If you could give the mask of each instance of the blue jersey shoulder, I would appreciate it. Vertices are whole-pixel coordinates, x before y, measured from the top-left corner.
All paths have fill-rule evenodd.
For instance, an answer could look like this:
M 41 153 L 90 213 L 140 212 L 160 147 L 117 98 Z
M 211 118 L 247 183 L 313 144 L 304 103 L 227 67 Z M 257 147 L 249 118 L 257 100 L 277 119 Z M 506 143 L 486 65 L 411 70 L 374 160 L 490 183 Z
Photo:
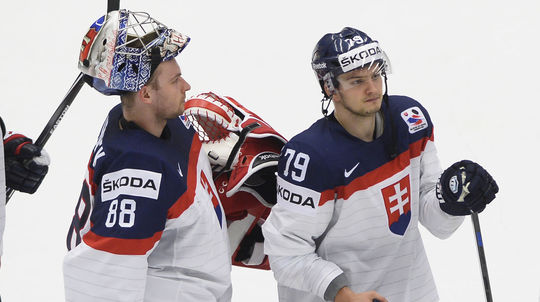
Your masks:
M 189 128 L 179 119 L 174 119 L 168 122 L 166 137 L 158 138 L 137 127 L 121 127 L 122 112 L 120 107 L 115 107 L 111 111 L 101 133 L 90 163 L 94 170 L 93 181 L 97 185 L 95 197 L 95 207 L 92 214 L 93 231 L 102 236 L 112 236 L 126 238 L 145 238 L 163 229 L 168 210 L 187 189 L 187 178 L 192 144 L 197 135 L 193 129 Z M 128 200 L 130 204 L 124 211 L 136 211 L 137 215 L 132 216 L 137 218 L 130 227 L 110 223 L 112 209 L 116 212 Z
M 389 110 L 393 117 L 399 120 L 397 117 L 399 116 L 403 121 L 409 122 L 413 122 L 414 117 L 412 117 L 412 114 L 417 114 L 416 118 L 424 118 L 430 128 L 433 126 L 427 110 L 417 101 L 415 99 L 405 96 L 393 95 L 389 97 Z M 414 122 L 418 122 L 416 119 Z
M 395 151 L 396 155 L 407 151 L 412 143 L 431 136 L 433 126 L 426 110 L 420 103 L 413 99 L 405 96 L 390 96 L 387 103 L 382 103 L 382 111 L 384 115 L 383 135 L 370 142 L 365 142 L 349 134 L 339 123 L 332 114 L 317 121 L 304 131 L 295 136 L 286 144 L 282 150 L 278 171 L 279 176 L 289 182 L 309 188 L 320 192 L 347 184 L 356 178 L 382 166 L 394 158 L 390 155 Z
M 386 110 L 385 117 L 390 116 L 395 125 L 389 125 L 385 121 L 385 127 L 393 127 L 392 131 L 396 132 L 395 136 L 397 141 L 397 155 L 408 150 L 411 144 L 423 140 L 431 138 L 433 134 L 433 124 L 427 110 L 417 101 L 409 97 L 403 96 L 389 96 L 389 109 Z

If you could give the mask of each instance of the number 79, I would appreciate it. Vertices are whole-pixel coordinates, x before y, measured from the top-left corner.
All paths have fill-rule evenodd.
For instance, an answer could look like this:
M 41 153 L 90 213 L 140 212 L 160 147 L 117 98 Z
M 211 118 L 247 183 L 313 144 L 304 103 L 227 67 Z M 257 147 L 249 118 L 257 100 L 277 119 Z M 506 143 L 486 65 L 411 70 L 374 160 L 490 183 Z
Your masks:
M 292 149 L 286 149 L 284 156 L 287 160 L 285 165 L 284 176 L 288 176 L 291 162 L 293 162 L 293 166 L 291 172 L 291 178 L 296 181 L 300 182 L 304 180 L 309 162 L 310 158 L 309 155 L 301 152 L 296 153 L 296 151 Z M 293 160 L 294 157 L 294 162 Z

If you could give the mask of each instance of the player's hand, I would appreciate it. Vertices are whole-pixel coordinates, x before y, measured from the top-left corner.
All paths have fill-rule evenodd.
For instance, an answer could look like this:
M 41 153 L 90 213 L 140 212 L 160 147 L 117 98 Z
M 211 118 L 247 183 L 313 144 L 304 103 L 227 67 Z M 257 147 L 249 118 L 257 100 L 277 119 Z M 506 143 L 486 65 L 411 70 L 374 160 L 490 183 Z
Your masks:
M 240 262 L 245 260 L 249 260 L 252 256 L 255 248 L 255 244 L 264 242 L 264 239 L 261 228 L 257 223 L 253 228 L 251 232 L 244 237 L 239 246 L 238 252 L 234 260 Z
M 458 216 L 468 215 L 474 212 L 479 213 L 483 211 L 488 203 L 489 203 L 495 198 L 495 194 L 499 191 L 498 185 L 492 177 L 483 167 L 476 163 L 468 160 L 463 160 L 454 164 L 444 171 L 441 176 L 437 185 L 437 196 L 440 202 L 440 206 L 443 211 L 451 215 Z
M 32 143 L 32 140 L 21 134 L 9 132 L 3 141 L 4 145 L 5 168 L 6 178 L 6 186 L 19 191 L 32 194 L 36 191 L 47 173 L 50 160 L 48 154 L 38 146 Z
M 376 292 L 374 291 L 363 292 L 361 293 L 356 293 L 348 287 L 344 287 L 339 290 L 334 300 L 336 302 L 376 302 L 374 301 L 383 302 L 388 302 L 388 300 Z

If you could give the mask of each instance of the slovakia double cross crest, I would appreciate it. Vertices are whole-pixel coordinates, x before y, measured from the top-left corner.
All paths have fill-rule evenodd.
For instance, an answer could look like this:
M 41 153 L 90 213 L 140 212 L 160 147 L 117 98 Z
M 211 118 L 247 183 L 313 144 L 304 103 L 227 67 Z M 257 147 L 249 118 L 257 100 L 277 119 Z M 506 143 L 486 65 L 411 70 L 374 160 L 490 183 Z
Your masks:
M 384 200 L 390 231 L 398 235 L 404 235 L 405 232 L 409 224 L 411 217 L 410 194 L 410 185 L 409 174 L 397 182 L 386 187 L 381 190 Z

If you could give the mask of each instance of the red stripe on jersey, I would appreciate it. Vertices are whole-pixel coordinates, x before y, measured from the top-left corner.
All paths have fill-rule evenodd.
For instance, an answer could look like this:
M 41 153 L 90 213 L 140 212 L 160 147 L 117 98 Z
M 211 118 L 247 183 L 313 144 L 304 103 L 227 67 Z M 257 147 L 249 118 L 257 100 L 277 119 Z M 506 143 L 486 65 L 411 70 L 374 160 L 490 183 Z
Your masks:
M 105 237 L 98 235 L 91 231 L 88 231 L 83 237 L 83 241 L 89 246 L 95 249 L 121 255 L 144 255 L 153 248 L 155 244 L 162 237 L 162 231 L 155 233 L 152 237 L 141 239 L 129 239 L 109 237 Z
M 409 145 L 409 149 L 401 153 L 397 157 L 376 169 L 365 174 L 357 178 L 347 185 L 324 191 L 321 194 L 321 198 L 319 202 L 319 206 L 323 206 L 326 202 L 334 200 L 335 192 L 337 192 L 339 198 L 348 199 L 351 195 L 360 190 L 364 190 L 374 185 L 383 181 L 389 177 L 401 171 L 410 164 L 410 159 L 420 156 L 424 150 L 429 140 L 433 141 L 434 139 L 433 130 L 430 137 L 425 137 Z
M 325 203 L 329 201 L 333 201 L 335 198 L 336 189 L 332 189 L 321 192 L 321 194 L 319 202 L 319 206 L 321 206 L 325 204 Z
M 94 169 L 91 164 L 94 156 L 93 157 L 94 153 L 92 153 L 88 162 L 87 169 L 88 167 L 88 181 L 90 190 L 90 194 L 94 197 L 97 190 L 97 187 L 94 181 Z
M 194 201 L 195 191 L 197 184 L 197 170 L 198 160 L 201 149 L 201 143 L 198 137 L 198 135 L 194 135 L 192 142 L 189 156 L 189 160 L 187 172 L 187 189 L 172 206 L 168 209 L 167 219 L 172 219 L 177 218 L 188 208 L 192 205 Z

